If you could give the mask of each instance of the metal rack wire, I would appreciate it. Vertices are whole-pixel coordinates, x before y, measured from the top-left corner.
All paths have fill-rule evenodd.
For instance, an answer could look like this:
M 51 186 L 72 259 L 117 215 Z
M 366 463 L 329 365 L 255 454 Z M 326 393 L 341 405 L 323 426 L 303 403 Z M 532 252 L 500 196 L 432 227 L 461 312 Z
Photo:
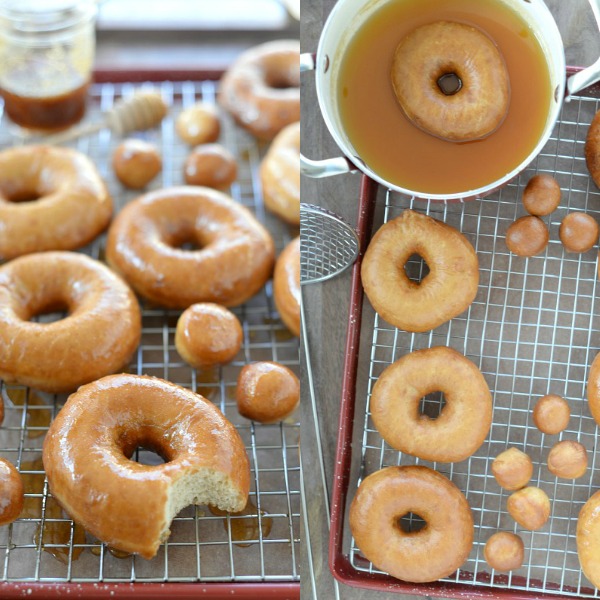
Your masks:
M 52 503 L 40 458 L 44 433 L 67 397 L 40 393 L 23 387 L 0 384 L 0 392 L 5 402 L 6 416 L 0 431 L 0 455 L 15 463 L 26 480 L 25 514 L 11 525 L 0 528 L 0 581 L 23 582 L 262 582 L 299 581 L 300 505 L 299 424 L 294 416 L 276 425 L 260 425 L 239 416 L 235 401 L 235 386 L 240 368 L 250 361 L 275 360 L 296 370 L 299 363 L 298 340 L 289 333 L 276 312 L 270 281 L 258 295 L 234 311 L 243 325 L 244 345 L 232 364 L 206 372 L 196 371 L 183 362 L 175 350 L 174 335 L 179 312 L 143 305 L 143 339 L 130 364 L 129 372 L 165 378 L 198 392 L 216 404 L 239 431 L 245 443 L 251 465 L 251 507 L 245 515 L 215 515 L 206 507 L 188 507 L 173 520 L 171 535 L 151 562 L 113 551 L 75 525 Z M 207 81 L 147 84 L 159 89 L 171 108 L 160 129 L 139 135 L 158 146 L 163 159 L 163 171 L 148 189 L 183 184 L 182 168 L 189 149 L 174 134 L 174 120 L 180 110 L 199 100 L 215 103 L 216 83 Z M 224 116 L 220 142 L 234 153 L 238 160 L 238 178 L 229 191 L 232 197 L 255 212 L 272 234 L 279 252 L 297 233 L 263 210 L 258 169 L 264 148 Z M 112 193 L 116 210 L 139 194 L 124 190 L 113 177 L 110 161 L 117 142 L 107 129 L 72 145 L 93 159 Z M 101 84 L 92 87 L 88 118 L 98 118 L 98 112 L 109 109 L 115 100 L 132 93 L 137 87 L 132 84 Z M 82 251 L 102 261 L 104 254 L 104 235 Z M 0 148 L 15 143 L 7 127 L 0 123 Z M 139 462 L 156 463 L 158 456 L 141 450 L 136 457 Z
M 600 311 L 597 305 L 597 248 L 582 255 L 566 253 L 558 237 L 559 224 L 568 212 L 578 210 L 600 217 L 600 195 L 585 166 L 583 148 L 589 123 L 600 105 L 596 98 L 577 98 L 565 105 L 552 137 L 533 165 L 500 191 L 480 201 L 461 204 L 427 203 L 387 192 L 384 221 L 397 217 L 406 207 L 423 211 L 459 229 L 475 247 L 480 261 L 480 283 L 477 297 L 468 311 L 429 333 L 413 334 L 397 330 L 376 315 L 373 327 L 368 381 L 362 383 L 367 397 L 366 416 L 357 418 L 356 427 L 362 427 L 359 480 L 381 467 L 399 464 L 428 464 L 446 475 L 464 491 L 471 506 L 476 528 L 473 552 L 460 570 L 444 581 L 520 591 L 524 590 L 596 598 L 599 592 L 583 576 L 578 561 L 575 536 L 578 512 L 600 483 L 596 457 L 598 429 L 587 408 L 586 389 L 588 370 L 600 344 Z M 449 345 L 466 355 L 481 369 L 494 396 L 493 424 L 485 444 L 468 460 L 456 464 L 430 463 L 399 453 L 385 444 L 371 420 L 369 405 L 373 385 L 386 366 L 413 350 L 438 345 Z M 505 510 L 508 493 L 500 488 L 491 474 L 491 463 L 496 454 L 513 445 L 530 454 L 535 466 L 532 482 L 546 491 L 553 505 L 550 520 L 540 531 L 530 532 L 520 529 Z M 527 259 L 510 254 L 505 245 L 505 230 L 518 217 L 526 214 L 520 201 L 525 184 L 535 172 L 551 173 L 562 187 L 562 205 L 549 217 L 544 217 L 550 231 L 550 242 L 544 254 Z M 494 572 L 483 559 L 483 548 L 490 535 L 499 530 L 516 531 L 523 539 L 526 551 L 524 567 L 509 574 Z M 546 469 L 548 451 L 559 439 L 579 440 L 588 450 L 589 468 L 585 476 L 576 480 L 558 479 Z M 570 403 L 571 417 L 568 428 L 558 436 L 543 435 L 533 424 L 531 413 L 537 399 L 548 393 L 560 394 Z M 351 564 L 360 572 L 381 573 L 360 554 L 352 539 L 348 549 Z M 414 257 L 407 266 L 409 276 L 418 280 L 425 274 L 423 261 Z M 427 398 L 425 410 L 439 410 L 440 397 Z M 357 482 L 351 482 L 350 497 L 354 492 Z

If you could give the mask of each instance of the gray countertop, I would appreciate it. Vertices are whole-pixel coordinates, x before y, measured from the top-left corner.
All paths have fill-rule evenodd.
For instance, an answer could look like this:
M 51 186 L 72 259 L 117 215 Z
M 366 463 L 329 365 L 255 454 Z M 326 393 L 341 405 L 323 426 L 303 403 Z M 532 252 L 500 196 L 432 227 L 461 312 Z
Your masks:
M 304 556 L 302 579 L 302 598 L 333 599 L 337 597 L 351 600 L 385 598 L 413 598 L 352 588 L 340 585 L 337 590 L 328 567 L 328 536 L 327 499 L 322 490 L 324 482 L 330 495 L 336 444 L 341 390 L 344 348 L 350 289 L 350 272 L 327 282 L 303 287 L 304 312 L 307 318 L 308 337 L 303 341 L 311 359 L 316 408 L 311 404 L 308 375 L 305 368 L 302 385 L 303 402 L 302 453 L 306 493 L 305 522 L 303 533 L 310 546 L 311 562 Z M 568 65 L 589 65 L 600 55 L 600 37 L 588 3 L 584 0 L 546 0 L 562 32 Z M 303 202 L 325 206 L 342 216 L 353 226 L 356 222 L 356 215 L 359 181 L 359 175 L 347 175 L 328 179 L 312 180 L 303 177 L 301 192 Z M 302 152 L 315 160 L 340 155 L 319 114 L 313 77 L 306 73 L 302 79 Z M 334 4 L 334 0 L 302 0 L 301 48 L 303 52 L 314 52 L 325 20 Z

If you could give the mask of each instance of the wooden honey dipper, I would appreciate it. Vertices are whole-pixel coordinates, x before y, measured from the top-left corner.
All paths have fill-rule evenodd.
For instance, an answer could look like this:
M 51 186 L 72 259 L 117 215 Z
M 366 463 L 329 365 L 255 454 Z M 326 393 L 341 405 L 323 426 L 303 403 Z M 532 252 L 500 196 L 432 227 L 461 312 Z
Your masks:
M 121 136 L 137 131 L 150 129 L 158 125 L 167 113 L 167 106 L 160 95 L 155 92 L 137 92 L 128 98 L 118 101 L 112 109 L 104 113 L 102 121 L 85 124 L 61 132 L 36 139 L 36 142 L 48 144 L 60 144 L 80 137 L 85 135 L 89 135 L 107 127 L 116 135 Z

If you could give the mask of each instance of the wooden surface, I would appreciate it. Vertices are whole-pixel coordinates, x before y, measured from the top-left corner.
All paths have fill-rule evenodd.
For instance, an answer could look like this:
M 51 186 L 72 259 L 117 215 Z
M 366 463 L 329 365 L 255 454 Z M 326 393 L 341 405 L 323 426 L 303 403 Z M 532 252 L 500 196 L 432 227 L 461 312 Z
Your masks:
M 305 358 L 310 355 L 316 411 L 311 401 L 309 376 L 305 367 L 302 382 L 302 456 L 306 491 L 305 525 L 302 532 L 309 548 L 304 548 L 302 579 L 302 598 L 325 600 L 339 598 L 357 600 L 414 597 L 372 592 L 335 584 L 328 568 L 328 526 L 327 503 L 323 489 L 324 481 L 330 494 L 338 424 L 343 358 L 351 274 L 347 273 L 327 282 L 303 287 L 303 299 L 308 335 L 304 340 Z M 565 44 L 567 65 L 589 65 L 600 55 L 600 37 L 588 3 L 584 0 L 546 0 L 556 19 Z M 347 175 L 328 179 L 312 180 L 303 177 L 301 185 L 302 202 L 322 205 L 344 217 L 350 224 L 355 225 L 359 180 L 358 175 Z M 332 157 L 340 154 L 326 128 L 318 110 L 313 76 L 309 73 L 302 76 L 302 153 L 313 159 Z M 315 52 L 324 22 L 336 0 L 302 0 L 301 45 L 302 52 Z M 323 466 L 321 462 L 317 436 L 321 442 Z M 361 366 L 365 367 L 369 357 L 361 357 Z M 365 372 L 359 372 L 359 379 L 365 377 Z M 367 302 L 366 312 L 371 312 Z

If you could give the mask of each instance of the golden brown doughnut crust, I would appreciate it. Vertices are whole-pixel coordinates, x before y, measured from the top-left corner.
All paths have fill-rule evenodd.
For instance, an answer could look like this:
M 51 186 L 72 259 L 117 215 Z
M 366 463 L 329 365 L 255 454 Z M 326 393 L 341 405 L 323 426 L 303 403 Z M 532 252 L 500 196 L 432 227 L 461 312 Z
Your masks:
M 502 452 L 493 460 L 491 470 L 496 480 L 501 487 L 507 490 L 513 491 L 525 487 L 530 480 L 533 474 L 533 464 L 529 456 L 515 447 L 512 447 Z
M 403 38 L 395 50 L 391 74 L 393 88 L 397 99 L 408 119 L 424 131 L 443 139 L 455 142 L 465 142 L 483 138 L 491 134 L 501 125 L 508 111 L 510 95 L 510 82 L 504 59 L 494 42 L 481 30 L 465 23 L 439 21 L 418 27 Z M 455 74 L 462 82 L 462 87 L 452 95 L 443 94 L 437 81 L 446 74 Z
M 371 416 L 376 427 L 386 442 L 396 449 L 430 461 L 455 462 L 468 458 L 481 446 L 490 429 L 492 414 L 492 397 L 484 377 L 476 366 L 464 356 L 455 350 L 447 347 L 434 347 L 415 351 L 402 357 L 384 370 L 374 386 L 371 401 Z M 446 403 L 439 417 L 433 420 L 419 412 L 419 406 L 422 398 L 431 392 L 444 392 Z
M 587 470 L 588 462 L 587 452 L 585 448 L 581 443 L 571 440 L 564 440 L 555 444 L 550 451 L 548 457 L 547 462 L 548 470 L 559 478 L 576 479 L 584 476 Z
M 567 427 L 570 419 L 570 410 L 569 405 L 566 400 L 559 396 L 550 394 L 540 398 L 534 407 L 533 412 L 533 419 L 536 426 L 541 432 L 550 435 L 559 433 Z
M 107 260 L 111 266 L 121 273 L 137 292 L 151 301 L 167 307 L 184 308 L 200 302 L 212 302 L 226 306 L 238 306 L 258 292 L 271 275 L 274 261 L 274 245 L 270 234 L 245 207 L 218 191 L 204 187 L 184 186 L 158 190 L 145 194 L 127 205 L 119 214 L 109 230 L 106 251 Z M 198 245 L 200 250 L 183 250 L 180 244 L 191 241 Z
M 584 148 L 586 164 L 592 178 L 596 185 L 600 188 L 600 110 L 595 115 L 588 131 Z
M 162 168 L 162 160 L 156 147 L 152 144 L 143 140 L 137 139 L 127 139 L 118 145 L 113 155 L 112 162 L 113 169 L 117 177 L 122 184 L 131 189 L 142 189 L 153 179 L 158 175 Z
M 507 499 L 507 509 L 512 518 L 525 529 L 535 531 L 544 526 L 550 515 L 550 502 L 546 493 L 542 489 L 535 487 L 529 486 L 515 492 Z
M 0 525 L 5 525 L 14 521 L 18 518 L 23 508 L 24 500 L 24 489 L 22 480 L 20 474 L 13 464 L 4 458 L 0 458 Z
M 519 256 L 528 257 L 534 256 L 541 253 L 547 246 L 549 239 L 549 234 L 547 226 L 540 218 L 533 216 L 524 216 L 512 223 L 507 230 L 505 239 L 507 248 L 513 253 Z
M 588 378 L 587 392 L 588 404 L 592 415 L 596 423 L 600 425 L 600 352 L 595 357 L 591 366 Z
M 84 384 L 124 368 L 137 347 L 141 332 L 141 317 L 138 302 L 131 290 L 119 277 L 104 265 L 82 254 L 66 252 L 47 252 L 23 256 L 0 267 L 0 378 L 50 392 L 69 392 Z M 66 318 L 50 323 L 38 323 L 29 321 L 34 315 L 65 309 L 69 313 Z
M 192 146 L 216 142 L 220 134 L 220 122 L 217 109 L 212 105 L 205 103 L 199 102 L 185 109 L 180 113 L 175 122 L 175 129 L 180 138 L 185 142 Z
M 288 368 L 278 363 L 269 361 L 263 361 L 246 365 L 241 371 L 238 378 L 236 392 L 236 400 L 239 413 L 246 418 L 263 423 L 272 423 L 283 420 L 295 410 L 300 400 L 300 384 L 296 375 Z
M 416 583 L 433 581 L 450 575 L 465 562 L 473 544 L 474 527 L 470 507 L 464 495 L 453 483 L 440 473 L 424 466 L 399 466 L 385 468 L 370 475 L 362 481 L 350 506 L 349 521 L 351 532 L 363 555 L 378 568 L 402 580 Z M 412 511 L 426 522 L 426 526 L 418 532 L 405 533 L 398 523 L 400 518 Z
M 86 156 L 72 149 L 46 146 L 20 146 L 0 152 L 0 232 L 0 261 L 31 253 L 49 250 L 70 250 L 86 245 L 107 227 L 112 215 L 113 203 L 106 186 L 93 164 Z M 30 202 L 22 200 L 36 198 Z
M 229 150 L 218 144 L 205 144 L 195 148 L 188 156 L 184 164 L 184 179 L 188 185 L 208 186 L 212 188 L 221 189 L 229 187 L 237 178 L 237 164 L 234 156 Z
M 479 281 L 479 266 L 477 256 L 471 244 L 459 231 L 444 223 L 412 210 L 405 210 L 400 216 L 383 225 L 372 238 L 364 258 L 361 272 L 364 289 L 373 307 L 380 316 L 395 327 L 413 332 L 422 332 L 431 330 L 465 311 L 473 301 L 476 295 Z M 429 274 L 419 283 L 410 280 L 403 267 L 413 254 L 420 254 L 430 269 Z
M 297 226 L 300 222 L 300 122 L 289 125 L 279 132 L 271 144 L 267 153 L 261 164 L 260 173 L 264 201 L 267 208 L 289 223 Z
M 198 369 L 203 369 L 218 365 L 227 363 L 234 359 L 241 347 L 243 339 L 243 332 L 240 322 L 234 314 L 224 307 L 213 303 L 200 303 L 191 306 L 182 313 L 177 322 L 175 341 L 177 351 L 187 363 Z
M 595 587 L 600 588 L 600 491 L 597 491 L 589 498 L 579 513 L 576 532 L 577 553 L 584 574 L 587 578 Z
M 260 139 L 270 140 L 287 125 L 300 120 L 299 44 L 298 40 L 280 40 L 265 43 L 249 49 L 240 55 L 226 72 L 221 80 L 219 94 L 219 103 L 232 114 L 238 124 Z
M 289 330 L 296 336 L 300 337 L 300 305 L 301 301 L 300 274 L 300 237 L 298 236 L 287 245 L 278 258 L 276 263 L 273 280 L 275 305 L 282 319 Z
M 155 555 L 159 545 L 168 535 L 171 518 L 187 504 L 212 504 L 225 511 L 240 511 L 246 505 L 249 487 L 249 464 L 244 445 L 237 431 L 214 405 L 198 394 L 158 378 L 125 374 L 106 377 L 82 387 L 70 397 L 51 425 L 44 441 L 43 461 L 52 494 L 72 518 L 105 543 L 120 550 L 137 553 L 148 559 Z M 149 466 L 128 459 L 139 446 L 154 450 L 167 461 L 163 465 Z
M 503 571 L 510 571 L 518 569 L 522 566 L 524 558 L 524 545 L 522 540 L 518 535 L 508 532 L 497 532 L 488 539 L 484 548 L 484 557 L 489 566 L 496 570 Z
M 591 250 L 598 240 L 599 234 L 599 227 L 595 218 L 588 214 L 580 212 L 571 212 L 565 216 L 559 228 L 559 236 L 562 243 L 566 250 L 570 252 L 582 253 Z
M 542 173 L 531 178 L 527 184 L 523 193 L 522 200 L 524 208 L 532 215 L 539 216 L 545 216 L 551 214 L 559 206 L 561 197 L 561 190 L 557 181 L 549 174 Z

